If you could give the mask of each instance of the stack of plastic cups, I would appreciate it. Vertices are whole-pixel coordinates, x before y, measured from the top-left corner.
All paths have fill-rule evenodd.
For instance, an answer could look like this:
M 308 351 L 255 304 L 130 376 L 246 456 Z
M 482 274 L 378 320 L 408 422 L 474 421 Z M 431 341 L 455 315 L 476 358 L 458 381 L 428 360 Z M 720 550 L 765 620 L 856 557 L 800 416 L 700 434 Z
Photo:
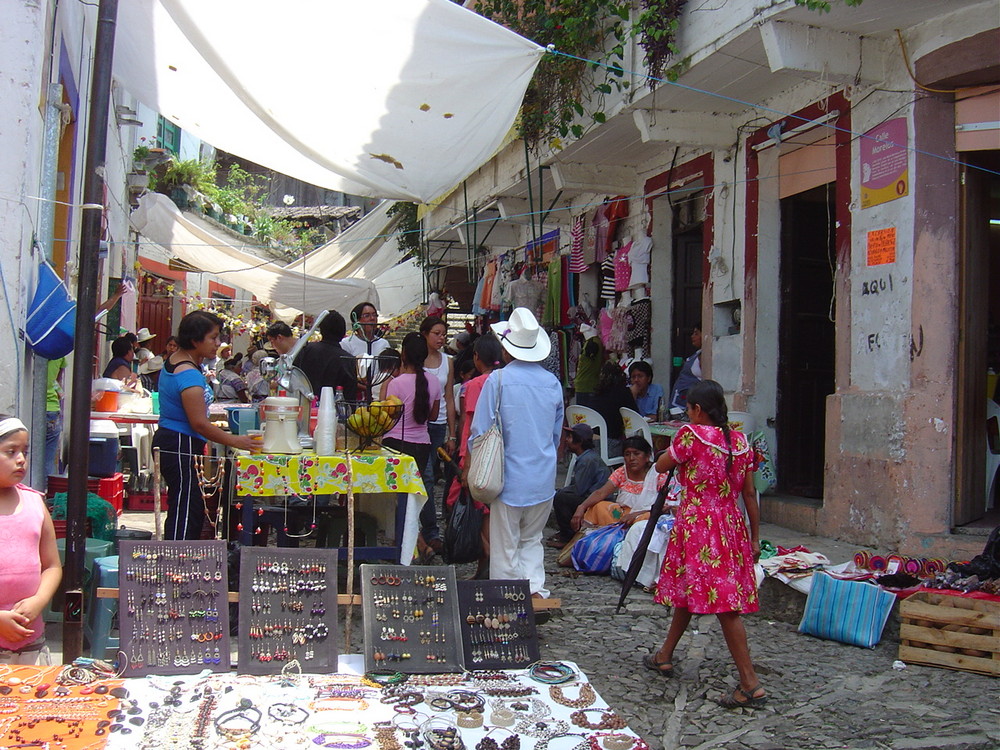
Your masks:
M 321 456 L 333 455 L 335 451 L 335 439 L 337 427 L 337 416 L 334 401 L 334 390 L 330 387 L 322 387 L 318 415 L 314 436 L 316 453 Z

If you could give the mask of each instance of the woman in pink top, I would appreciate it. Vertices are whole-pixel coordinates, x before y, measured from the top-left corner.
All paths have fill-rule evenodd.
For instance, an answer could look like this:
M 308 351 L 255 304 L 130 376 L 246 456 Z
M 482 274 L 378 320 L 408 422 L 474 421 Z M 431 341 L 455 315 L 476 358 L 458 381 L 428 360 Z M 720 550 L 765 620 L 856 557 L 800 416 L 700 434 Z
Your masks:
M 398 396 L 403 402 L 404 408 L 402 417 L 383 439 L 383 445 L 414 457 L 418 469 L 422 470 L 427 464 L 431 449 L 431 440 L 427 423 L 438 413 L 441 396 L 441 388 L 437 379 L 426 374 L 424 364 L 429 349 L 423 336 L 417 333 L 408 333 L 402 341 L 400 374 L 391 381 L 386 389 L 386 396 Z M 420 518 L 422 539 L 421 550 L 429 549 L 426 545 L 429 540 L 438 538 L 437 520 L 432 496 L 421 510 Z M 423 557 L 428 558 L 434 555 L 425 553 Z
M 40 615 L 52 598 L 61 580 L 62 569 L 56 545 L 54 527 L 41 493 L 21 484 L 27 468 L 28 433 L 24 424 L 16 418 L 0 415 L 0 539 L 4 552 L 0 562 L 0 663 L 19 664 L 48 664 L 48 651 L 44 647 L 44 623 Z

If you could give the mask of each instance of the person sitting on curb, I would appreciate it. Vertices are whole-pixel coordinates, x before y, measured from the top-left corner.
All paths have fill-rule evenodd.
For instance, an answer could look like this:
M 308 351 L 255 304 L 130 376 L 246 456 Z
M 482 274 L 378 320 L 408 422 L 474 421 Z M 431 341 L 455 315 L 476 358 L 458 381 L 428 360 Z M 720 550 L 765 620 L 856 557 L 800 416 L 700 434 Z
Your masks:
M 604 463 L 594 445 L 594 430 L 587 424 L 577 424 L 570 428 L 564 427 L 564 437 L 567 449 L 576 456 L 571 484 L 557 491 L 553 503 L 554 515 L 559 531 L 547 541 L 549 546 L 561 548 L 567 544 L 574 535 L 571 520 L 579 505 L 606 482 L 610 473 L 609 467 Z

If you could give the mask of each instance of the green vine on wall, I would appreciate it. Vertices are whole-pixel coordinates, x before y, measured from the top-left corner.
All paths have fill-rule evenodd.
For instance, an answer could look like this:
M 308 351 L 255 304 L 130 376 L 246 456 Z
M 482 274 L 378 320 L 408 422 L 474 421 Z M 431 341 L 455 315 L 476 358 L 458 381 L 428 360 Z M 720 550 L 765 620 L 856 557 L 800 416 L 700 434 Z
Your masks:
M 519 124 L 520 133 L 533 150 L 544 144 L 557 148 L 561 147 L 561 139 L 571 135 L 579 139 L 590 125 L 606 122 L 606 114 L 603 110 L 604 97 L 614 90 L 628 87 L 623 65 L 625 44 L 629 30 L 630 3 L 622 0 L 480 0 L 475 9 L 482 15 L 544 46 L 552 44 L 561 53 L 598 61 L 590 64 L 561 55 L 546 55 L 540 62 L 523 100 Z M 603 68 L 606 76 L 596 83 L 587 83 L 587 69 Z M 589 118 L 586 125 L 578 118 Z
M 644 61 L 649 75 L 652 79 L 649 83 L 651 87 L 666 74 L 667 80 L 676 81 L 681 72 L 675 68 L 665 69 L 667 61 L 678 52 L 675 40 L 679 24 L 679 19 L 687 0 L 642 0 L 643 10 L 639 15 L 634 26 L 634 34 L 639 37 L 639 43 L 645 53 Z
M 418 207 L 415 203 L 399 201 L 393 204 L 387 211 L 388 217 L 399 216 L 399 221 L 396 231 L 398 247 L 403 254 L 403 259 L 413 259 L 421 266 L 424 261 L 422 234 L 418 214 Z
M 795 4 L 799 6 L 805 6 L 810 10 L 814 10 L 821 13 L 831 11 L 833 3 L 831 0 L 795 0 Z M 847 7 L 856 7 L 862 4 L 863 0 L 841 0 Z

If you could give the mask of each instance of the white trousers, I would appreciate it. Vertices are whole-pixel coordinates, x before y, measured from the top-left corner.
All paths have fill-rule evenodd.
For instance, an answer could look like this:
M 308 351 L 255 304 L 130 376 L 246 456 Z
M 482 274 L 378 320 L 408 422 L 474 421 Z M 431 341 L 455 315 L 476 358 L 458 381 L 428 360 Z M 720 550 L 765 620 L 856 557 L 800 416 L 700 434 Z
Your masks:
M 510 506 L 499 500 L 490 505 L 490 578 L 494 580 L 528 579 L 532 595 L 536 593 L 547 599 L 550 593 L 545 587 L 544 550 L 541 537 L 552 507 L 552 499 L 535 505 L 524 507 Z

